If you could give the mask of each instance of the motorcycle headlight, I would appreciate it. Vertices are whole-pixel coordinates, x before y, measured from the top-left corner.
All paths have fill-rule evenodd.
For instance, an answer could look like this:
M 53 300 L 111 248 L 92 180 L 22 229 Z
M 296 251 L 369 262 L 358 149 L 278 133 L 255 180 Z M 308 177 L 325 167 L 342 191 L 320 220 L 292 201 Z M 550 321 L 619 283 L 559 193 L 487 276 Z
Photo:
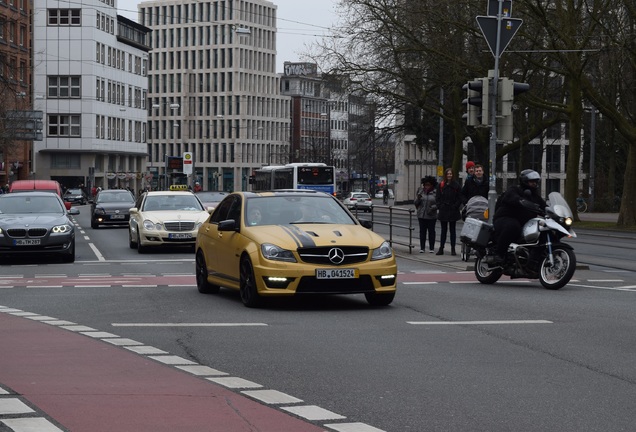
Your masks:
M 52 234 L 62 234 L 67 233 L 71 231 L 71 227 L 69 225 L 65 224 L 63 225 L 54 226 L 51 230 Z
M 569 227 L 570 226 L 571 226 L 573 222 L 572 218 L 568 217 L 564 219 L 564 224 Z
M 261 251 L 264 257 L 265 258 L 270 260 L 290 262 L 297 262 L 292 252 L 275 245 L 266 243 L 261 246 Z
M 384 241 L 382 244 L 379 248 L 373 250 L 371 261 L 375 260 L 386 259 L 392 257 L 393 253 L 392 254 L 392 249 L 389 243 L 389 242 Z

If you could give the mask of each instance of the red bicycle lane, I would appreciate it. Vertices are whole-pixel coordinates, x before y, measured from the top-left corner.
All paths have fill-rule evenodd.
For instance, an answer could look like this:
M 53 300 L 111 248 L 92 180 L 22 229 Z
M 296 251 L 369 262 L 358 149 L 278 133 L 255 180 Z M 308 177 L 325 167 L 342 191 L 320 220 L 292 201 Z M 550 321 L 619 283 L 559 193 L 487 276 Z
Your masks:
M 262 404 L 204 379 L 111 344 L 52 325 L 5 313 L 0 313 L 0 385 L 10 390 L 47 415 L 64 428 L 71 431 L 166 432 L 209 431 L 213 432 L 282 431 L 317 432 L 325 429 Z

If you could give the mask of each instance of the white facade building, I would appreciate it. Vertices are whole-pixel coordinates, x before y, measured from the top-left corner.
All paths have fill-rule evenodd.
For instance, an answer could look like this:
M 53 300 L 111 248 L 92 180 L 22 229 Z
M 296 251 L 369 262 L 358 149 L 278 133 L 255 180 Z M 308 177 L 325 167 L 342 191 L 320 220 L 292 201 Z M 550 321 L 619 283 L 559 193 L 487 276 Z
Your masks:
M 33 91 L 34 109 L 44 111 L 43 141 L 34 141 L 34 178 L 56 179 L 68 188 L 84 185 L 87 190 L 96 185 L 103 188 L 128 187 L 136 190 L 142 185 L 146 159 L 147 85 L 147 48 L 145 40 L 148 29 L 118 15 L 115 0 L 84 0 L 80 3 L 72 3 L 55 0 L 35 0 L 33 19 Z
M 153 187 L 161 187 L 174 182 L 185 182 L 178 174 L 179 169 L 169 166 L 167 161 L 189 152 L 194 155 L 194 170 L 187 183 L 200 182 L 204 190 L 249 190 L 248 180 L 254 170 L 264 165 L 288 162 L 290 99 L 280 95 L 279 77 L 276 73 L 276 7 L 272 2 L 263 0 L 232 0 L 186 3 L 168 0 L 143 2 L 139 6 L 139 22 L 152 29 L 149 69 L 149 106 L 148 169 L 153 175 Z

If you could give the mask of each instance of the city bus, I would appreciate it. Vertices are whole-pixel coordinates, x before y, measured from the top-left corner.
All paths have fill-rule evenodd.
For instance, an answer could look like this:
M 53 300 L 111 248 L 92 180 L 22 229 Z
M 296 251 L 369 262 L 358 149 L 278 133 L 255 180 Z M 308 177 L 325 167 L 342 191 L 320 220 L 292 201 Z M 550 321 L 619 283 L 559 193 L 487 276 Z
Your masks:
M 282 189 L 309 189 L 328 193 L 333 195 L 336 190 L 336 181 L 335 168 L 322 163 L 293 163 L 289 164 L 276 166 L 265 166 L 258 169 L 254 172 L 254 176 L 253 191 L 259 191 Z

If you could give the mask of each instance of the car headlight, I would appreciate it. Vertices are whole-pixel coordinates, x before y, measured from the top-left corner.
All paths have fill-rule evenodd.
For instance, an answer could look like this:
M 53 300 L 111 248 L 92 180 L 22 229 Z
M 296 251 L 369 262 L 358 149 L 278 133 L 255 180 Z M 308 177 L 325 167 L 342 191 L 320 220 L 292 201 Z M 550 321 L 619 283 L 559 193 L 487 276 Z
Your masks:
M 154 223 L 153 221 L 149 220 L 145 219 L 147 220 L 144 220 L 143 225 L 144 229 L 149 230 L 160 230 L 162 229 L 162 225 L 159 223 Z
M 4 232 L 0 227 L 0 237 L 4 237 Z
M 95 208 L 94 214 L 99 215 L 104 215 L 106 213 L 104 209 L 102 208 Z
M 279 261 L 292 262 L 297 262 L 292 252 L 289 250 L 284 249 L 272 244 L 266 244 L 261 245 L 261 251 L 263 255 L 266 259 Z
M 393 253 L 392 254 L 392 249 L 389 243 L 389 242 L 384 241 L 379 248 L 373 250 L 371 260 L 377 260 L 386 259 L 392 257 Z
M 70 232 L 72 228 L 69 225 L 66 224 L 62 225 L 54 226 L 51 230 L 52 234 L 62 234 Z

